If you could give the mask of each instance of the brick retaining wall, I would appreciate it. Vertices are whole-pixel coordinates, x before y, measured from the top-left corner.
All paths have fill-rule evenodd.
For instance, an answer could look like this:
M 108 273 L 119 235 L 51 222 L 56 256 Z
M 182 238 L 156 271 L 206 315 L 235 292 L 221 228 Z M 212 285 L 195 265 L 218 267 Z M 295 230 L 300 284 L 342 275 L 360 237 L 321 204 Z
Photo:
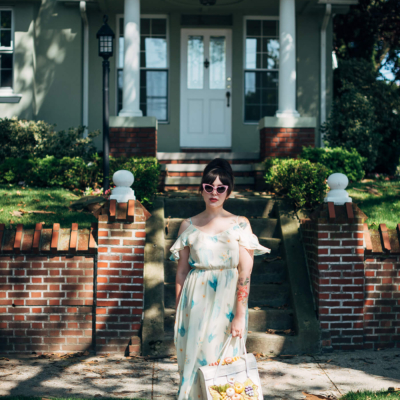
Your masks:
M 335 206 L 330 203 L 322 205 L 308 220 L 302 220 L 302 230 L 308 265 L 316 305 L 317 315 L 321 323 L 322 337 L 321 345 L 324 350 L 336 349 L 341 350 L 364 349 L 390 347 L 400 347 L 400 267 L 398 255 L 400 251 L 398 231 L 390 231 L 391 249 L 385 250 L 380 243 L 385 243 L 382 234 L 386 227 L 382 224 L 380 231 L 369 231 L 364 222 L 367 218 L 355 204 L 349 203 L 343 206 Z M 371 235 L 374 240 L 367 240 Z
M 73 224 L 71 229 L 60 229 L 59 224 L 54 224 L 52 229 L 43 229 L 42 224 L 37 224 L 35 229 L 24 230 L 21 224 L 15 229 L 4 230 L 4 224 L 0 226 L 0 352 L 11 354 L 82 351 L 89 350 L 96 353 L 140 354 L 140 343 L 139 334 L 143 309 L 143 275 L 145 232 L 145 221 L 151 215 L 137 200 L 118 205 L 114 200 L 106 203 L 98 216 L 99 224 L 93 224 L 91 229 L 78 229 L 78 224 Z

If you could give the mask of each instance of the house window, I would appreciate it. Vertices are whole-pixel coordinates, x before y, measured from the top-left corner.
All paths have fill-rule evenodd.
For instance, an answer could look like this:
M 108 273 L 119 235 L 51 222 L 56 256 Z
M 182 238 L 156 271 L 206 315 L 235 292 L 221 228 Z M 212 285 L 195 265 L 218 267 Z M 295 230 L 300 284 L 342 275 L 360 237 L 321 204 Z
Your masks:
M 258 122 L 263 116 L 274 116 L 278 106 L 279 41 L 279 21 L 268 19 L 255 19 L 249 18 L 245 20 L 245 60 L 244 83 L 245 87 L 244 112 L 244 118 L 245 122 Z
M 144 116 L 154 116 L 160 121 L 168 121 L 168 51 L 167 28 L 167 19 L 164 17 L 142 17 L 140 23 L 140 108 Z M 117 113 L 122 109 L 123 89 L 123 71 L 124 49 L 124 21 L 121 17 L 119 20 L 118 57 L 117 79 L 118 95 L 118 102 Z
M 13 86 L 13 48 L 14 50 L 13 41 L 12 10 L 0 9 L 0 89 L 7 89 L 12 90 Z

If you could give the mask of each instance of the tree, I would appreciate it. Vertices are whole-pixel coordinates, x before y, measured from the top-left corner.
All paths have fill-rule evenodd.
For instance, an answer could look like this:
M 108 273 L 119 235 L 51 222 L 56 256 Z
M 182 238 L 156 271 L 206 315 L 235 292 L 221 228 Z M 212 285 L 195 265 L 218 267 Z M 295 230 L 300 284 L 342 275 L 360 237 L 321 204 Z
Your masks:
M 336 54 L 339 59 L 346 60 L 357 58 L 361 58 L 372 63 L 377 72 L 383 67 L 390 69 L 394 76 L 394 80 L 400 80 L 400 0 L 359 0 L 358 4 L 350 7 L 350 11 L 346 14 L 340 14 L 336 15 L 333 21 L 334 25 L 334 47 Z

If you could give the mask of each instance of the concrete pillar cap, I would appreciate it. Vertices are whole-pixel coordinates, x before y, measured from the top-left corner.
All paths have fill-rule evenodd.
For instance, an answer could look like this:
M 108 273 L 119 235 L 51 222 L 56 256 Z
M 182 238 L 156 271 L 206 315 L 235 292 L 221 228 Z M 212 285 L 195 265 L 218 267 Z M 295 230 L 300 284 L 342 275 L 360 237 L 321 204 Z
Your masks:
M 324 202 L 332 202 L 336 205 L 342 205 L 349 202 L 352 202 L 352 198 L 349 195 L 345 189 L 348 185 L 349 181 L 346 175 L 339 173 L 332 173 L 328 178 L 327 183 L 330 188 L 330 190 L 327 195 L 328 196 L 324 198 Z
M 115 172 L 113 176 L 113 181 L 116 186 L 112 191 L 110 198 L 110 200 L 116 199 L 118 203 L 126 203 L 130 200 L 136 200 L 134 192 L 130 187 L 134 181 L 134 176 L 131 171 L 125 170 L 120 170 Z

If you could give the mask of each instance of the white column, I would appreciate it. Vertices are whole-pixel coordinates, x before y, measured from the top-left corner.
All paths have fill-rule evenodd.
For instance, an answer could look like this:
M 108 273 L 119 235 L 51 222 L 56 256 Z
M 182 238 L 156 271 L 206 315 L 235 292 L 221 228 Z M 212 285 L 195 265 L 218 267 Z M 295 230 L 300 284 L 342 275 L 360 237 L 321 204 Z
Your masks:
M 125 0 L 124 5 L 124 57 L 123 80 L 123 107 L 118 116 L 129 117 L 142 116 L 142 112 L 140 109 L 140 26 L 140 0 Z
M 295 48 L 296 44 L 295 25 L 295 0 L 280 0 L 280 16 L 279 23 L 280 45 L 279 70 L 279 105 L 276 113 L 276 117 L 299 117 L 300 115 L 296 110 L 296 53 Z

